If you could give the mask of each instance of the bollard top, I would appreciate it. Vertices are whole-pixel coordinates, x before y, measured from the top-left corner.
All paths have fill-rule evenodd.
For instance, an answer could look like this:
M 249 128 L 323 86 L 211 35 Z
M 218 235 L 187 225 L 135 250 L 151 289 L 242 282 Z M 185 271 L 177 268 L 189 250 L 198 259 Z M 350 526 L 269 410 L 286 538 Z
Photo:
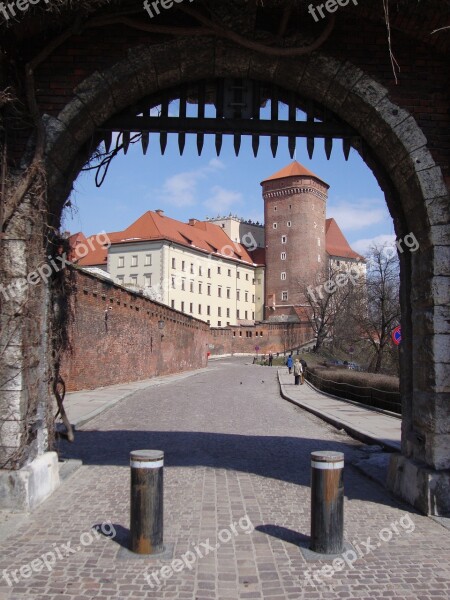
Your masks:
M 137 450 L 130 453 L 130 461 L 132 465 L 139 467 L 139 463 L 143 463 L 143 468 L 149 463 L 155 463 L 155 465 L 164 461 L 164 452 L 159 450 Z
M 311 453 L 311 459 L 313 462 L 317 462 L 336 463 L 344 461 L 344 453 L 340 452 L 332 451 L 316 451 Z

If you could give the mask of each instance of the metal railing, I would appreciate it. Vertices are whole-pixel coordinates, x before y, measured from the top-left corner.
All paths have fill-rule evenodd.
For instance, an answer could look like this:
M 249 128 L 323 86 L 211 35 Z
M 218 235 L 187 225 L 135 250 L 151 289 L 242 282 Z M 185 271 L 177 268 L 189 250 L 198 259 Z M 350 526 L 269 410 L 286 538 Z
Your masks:
M 344 382 L 338 382 L 325 378 L 321 377 L 307 369 L 305 376 L 307 380 L 320 390 L 342 398 L 351 400 L 371 407 L 393 412 L 400 415 L 402 414 L 402 408 L 400 392 L 394 391 L 382 390 L 369 386 L 360 386 Z

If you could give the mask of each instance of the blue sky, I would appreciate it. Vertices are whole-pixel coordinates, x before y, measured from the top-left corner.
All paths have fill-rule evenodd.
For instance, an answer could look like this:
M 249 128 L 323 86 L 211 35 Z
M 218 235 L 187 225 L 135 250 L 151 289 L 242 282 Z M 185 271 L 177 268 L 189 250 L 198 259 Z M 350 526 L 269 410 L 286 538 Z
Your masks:
M 143 155 L 140 143 L 130 147 L 126 157 L 122 153 L 115 158 L 101 188 L 95 188 L 94 172 L 81 173 L 75 184 L 71 199 L 74 207 L 64 213 L 63 228 L 74 233 L 81 230 L 87 235 L 105 231 L 121 231 L 148 210 L 163 209 L 168 216 L 184 221 L 193 218 L 203 219 L 231 213 L 255 221 L 263 222 L 263 204 L 260 182 L 291 162 L 285 139 L 281 139 L 276 160 L 272 157 L 268 138 L 262 138 L 258 159 L 253 157 L 250 138 L 243 138 L 240 156 L 235 158 L 232 137 L 225 137 L 220 159 L 216 157 L 213 136 L 206 136 L 202 157 L 198 157 L 195 136 L 188 136 L 184 156 L 179 156 L 176 136 L 170 136 L 165 156 L 161 156 L 158 136 L 154 135 L 150 140 L 147 156 Z M 335 142 L 331 159 L 327 161 L 321 140 L 317 140 L 313 160 L 308 159 L 305 140 L 298 140 L 296 159 L 330 185 L 327 216 L 335 218 L 354 250 L 364 253 L 372 240 L 383 243 L 394 239 L 393 225 L 387 209 L 383 194 L 371 172 L 356 152 L 352 149 L 348 163 L 344 157 L 340 140 Z

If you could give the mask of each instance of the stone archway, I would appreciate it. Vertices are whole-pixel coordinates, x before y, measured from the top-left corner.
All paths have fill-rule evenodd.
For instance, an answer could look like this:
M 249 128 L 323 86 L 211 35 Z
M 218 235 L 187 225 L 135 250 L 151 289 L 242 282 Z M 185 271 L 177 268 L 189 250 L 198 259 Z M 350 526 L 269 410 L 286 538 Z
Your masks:
M 447 490 L 450 461 L 448 450 L 449 433 L 443 424 L 448 421 L 446 366 L 442 361 L 447 345 L 448 322 L 443 318 L 449 262 L 444 229 L 447 192 L 442 175 L 427 148 L 426 138 L 412 116 L 391 101 L 387 90 L 350 62 L 341 62 L 322 53 L 316 53 L 296 59 L 276 58 L 254 54 L 217 40 L 197 42 L 180 41 L 129 50 L 127 58 L 103 71 L 97 71 L 75 88 L 73 96 L 57 117 L 45 116 L 47 138 L 46 153 L 48 172 L 50 212 L 56 226 L 73 182 L 88 154 L 89 142 L 98 126 L 131 104 L 158 91 L 185 82 L 217 77 L 239 77 L 271 82 L 320 103 L 358 131 L 370 150 L 364 158 L 373 171 L 384 191 L 398 238 L 413 231 L 420 244 L 420 253 L 401 256 L 403 331 L 406 340 L 403 346 L 401 387 L 404 406 L 402 456 L 393 458 L 389 485 L 394 491 L 425 512 L 443 514 L 450 509 Z M 23 364 L 36 390 L 44 367 L 31 371 Z M 49 302 L 48 294 L 39 299 L 42 315 Z M 45 327 L 34 335 L 41 335 L 41 345 L 46 344 Z

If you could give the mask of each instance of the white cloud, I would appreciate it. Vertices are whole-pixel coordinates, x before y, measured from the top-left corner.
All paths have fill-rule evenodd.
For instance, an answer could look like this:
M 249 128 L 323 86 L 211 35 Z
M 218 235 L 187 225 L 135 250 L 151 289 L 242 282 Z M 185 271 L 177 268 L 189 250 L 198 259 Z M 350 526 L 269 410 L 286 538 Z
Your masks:
M 243 199 L 241 193 L 225 189 L 220 186 L 214 186 L 211 190 L 211 195 L 203 204 L 208 210 L 215 214 L 217 213 L 222 214 L 227 214 L 231 207 L 237 204 L 241 204 Z
M 374 245 L 378 246 L 382 246 L 386 245 L 395 247 L 395 242 L 396 238 L 395 235 L 386 234 L 382 234 L 371 238 L 361 239 L 351 244 L 352 249 L 361 255 L 365 255 L 369 251 L 370 247 Z
M 335 219 L 339 226 L 344 231 L 348 231 L 362 229 L 378 224 L 384 221 L 388 216 L 387 210 L 384 201 L 366 199 L 362 199 L 357 202 L 341 202 L 335 205 L 330 204 L 327 211 L 327 217 L 331 217 Z
M 156 193 L 158 202 L 178 207 L 183 207 L 198 205 L 199 196 L 198 187 L 199 182 L 217 171 L 225 169 L 224 163 L 218 159 L 212 158 L 207 165 L 198 169 L 191 171 L 182 172 L 168 178 Z

